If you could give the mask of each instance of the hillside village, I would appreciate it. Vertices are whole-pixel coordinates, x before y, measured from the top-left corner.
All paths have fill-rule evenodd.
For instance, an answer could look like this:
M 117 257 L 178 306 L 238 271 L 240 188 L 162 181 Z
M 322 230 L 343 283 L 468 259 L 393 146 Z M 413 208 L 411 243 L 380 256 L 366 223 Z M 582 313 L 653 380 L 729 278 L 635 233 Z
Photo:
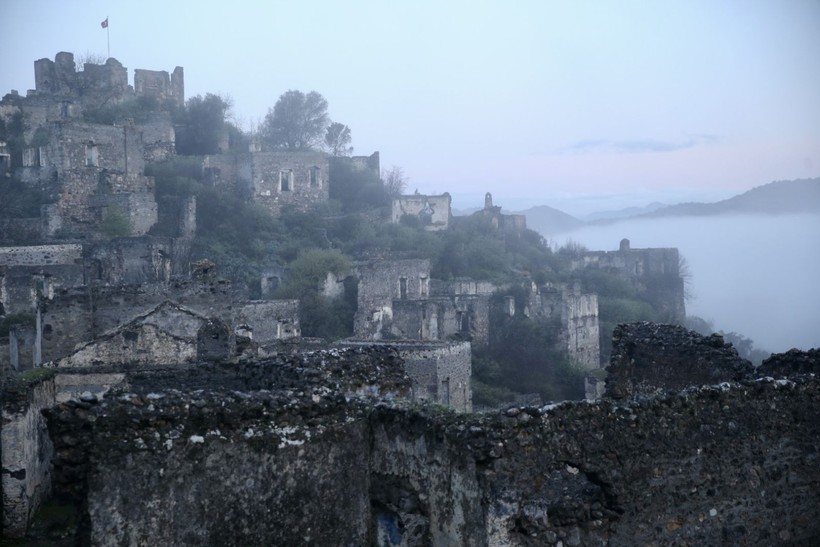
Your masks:
M 268 148 L 256 139 L 221 133 L 212 154 L 180 153 L 181 134 L 189 130 L 174 117 L 185 106 L 184 71 L 135 70 L 133 75 L 115 58 L 77 68 L 71 52 L 34 62 L 36 90 L 6 94 L 0 102 L 0 186 L 10 200 L 0 221 L 0 318 L 8 336 L 0 339 L 3 398 L 2 450 L 3 536 L 69 544 L 561 545 L 647 543 L 759 543 L 777 537 L 799 541 L 818 535 L 817 410 L 816 350 L 774 356 L 757 370 L 718 335 L 702 336 L 678 326 L 686 316 L 681 258 L 675 248 L 639 249 L 613 235 L 613 250 L 551 249 L 521 215 L 505 214 L 488 188 L 483 208 L 468 217 L 453 216 L 451 196 L 387 191 L 378 152 L 357 156 Z M 763 525 L 737 525 L 750 510 Z
M 253 300 L 247 288 L 224 280 L 209 256 L 192 261 L 192 246 L 199 222 L 196 196 L 156 196 L 151 168 L 175 157 L 175 130 L 169 110 L 184 105 L 184 70 L 177 66 L 172 72 L 137 69 L 130 84 L 126 67 L 113 58 L 100 65 L 88 63 L 78 72 L 72 53 L 60 52 L 53 60 L 41 59 L 34 63 L 36 89 L 23 96 L 14 91 L 0 101 L 0 113 L 11 139 L 0 144 L 3 176 L 37 192 L 44 200 L 37 217 L 3 218 L 0 236 L 0 302 L 4 316 L 23 320 L 11 325 L 2 362 L 7 373 L 43 366 L 78 367 L 120 363 L 185 363 L 250 354 L 264 355 L 323 343 L 301 337 L 299 301 L 273 298 L 289 266 L 281 263 L 259 275 Z M 494 342 L 493 331 L 518 314 L 534 321 L 559 325 L 554 348 L 583 372 L 601 368 L 597 295 L 576 281 L 539 283 L 525 271 L 513 281 L 461 278 L 435 279 L 429 258 L 406 258 L 406 253 L 367 248 L 342 280 L 331 270 L 318 288 L 326 299 L 355 297 L 353 332 L 347 343 L 398 343 L 415 379 L 415 396 L 469 411 L 471 407 L 471 348 L 485 348 Z M 379 154 L 334 158 L 323 152 L 263 151 L 252 141 L 245 150 L 230 150 L 227 137 L 219 144 L 224 153 L 193 157 L 206 184 L 225 195 L 241 195 L 276 218 L 284 211 L 305 212 L 328 203 L 333 185 L 331 162 L 344 162 L 349 170 L 380 175 Z M 580 255 L 569 268 L 614 271 L 642 287 L 642 296 L 672 319 L 686 316 L 675 249 L 635 250 L 625 240 L 618 251 Z M 421 231 L 445 231 L 462 219 L 452 217 L 450 195 L 403 195 L 394 197 L 387 217 L 376 217 L 376 223 L 406 223 L 409 218 Z M 514 235 L 527 232 L 524 216 L 503 214 L 487 192 L 484 209 L 474 215 L 488 221 L 494 230 Z M 96 123 L 91 112 L 134 103 L 160 105 L 146 114 L 109 123 Z M 110 226 L 126 225 L 128 236 L 110 237 Z M 516 301 L 510 290 L 524 290 Z
M 259 141 L 226 131 L 216 133 L 210 153 L 194 154 L 183 145 L 192 133 L 177 117 L 186 106 L 183 69 L 129 72 L 115 58 L 77 70 L 72 53 L 35 61 L 35 91 L 7 94 L 0 102 L 0 189 L 5 197 L 0 225 L 0 294 L 2 390 L 2 537 L 55 545 L 147 544 L 486 545 L 673 543 L 807 541 L 818 536 L 817 413 L 817 350 L 773 356 L 756 370 L 718 335 L 703 336 L 672 324 L 618 322 L 650 319 L 679 324 L 685 316 L 682 262 L 676 249 L 635 249 L 623 238 L 616 250 L 550 249 L 520 215 L 504 214 L 488 191 L 483 209 L 468 217 L 453 217 L 450 195 L 391 194 L 383 182 L 379 154 L 355 156 L 265 148 Z M 590 403 L 542 404 L 547 400 L 584 398 Z

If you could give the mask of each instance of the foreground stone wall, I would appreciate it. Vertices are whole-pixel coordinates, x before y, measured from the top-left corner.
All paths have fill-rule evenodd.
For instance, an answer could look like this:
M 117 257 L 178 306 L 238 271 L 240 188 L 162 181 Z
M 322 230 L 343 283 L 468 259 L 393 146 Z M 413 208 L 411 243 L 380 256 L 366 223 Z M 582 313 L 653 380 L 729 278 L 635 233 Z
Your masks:
M 786 381 L 752 380 L 712 387 L 698 387 L 632 402 L 567 403 L 539 408 L 512 408 L 502 413 L 472 416 L 338 397 L 316 383 L 296 391 L 124 394 L 92 407 L 65 403 L 48 414 L 52 437 L 86 458 L 82 464 L 58 458 L 54 471 L 63 478 L 62 491 L 87 492 L 90 542 L 101 545 L 129 543 L 176 544 L 218 543 L 344 545 L 585 545 L 686 544 L 693 545 L 810 543 L 820 538 L 820 383 L 813 376 Z
M 55 404 L 55 382 L 52 376 L 36 382 L 11 381 L 4 387 L 2 401 L 2 428 L 0 432 L 0 456 L 2 460 L 2 536 L 9 538 L 18 538 L 24 536 L 34 512 L 51 492 L 51 464 L 53 453 L 53 447 L 40 411 Z
M 752 377 L 754 370 L 750 362 L 739 357 L 737 351 L 718 334 L 704 336 L 677 325 L 668 325 L 645 322 L 618 325 L 613 332 L 613 345 L 606 383 L 605 397 L 624 399 L 669 390 L 678 390 L 690 385 L 714 384 L 725 381 L 734 381 Z

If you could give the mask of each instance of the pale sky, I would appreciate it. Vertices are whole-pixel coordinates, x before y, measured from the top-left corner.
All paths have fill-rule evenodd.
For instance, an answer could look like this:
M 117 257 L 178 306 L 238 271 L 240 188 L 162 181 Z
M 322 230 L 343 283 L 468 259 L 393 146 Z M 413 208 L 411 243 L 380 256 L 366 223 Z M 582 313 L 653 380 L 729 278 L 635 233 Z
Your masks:
M 109 17 L 111 54 L 127 67 L 132 84 L 134 68 L 172 71 L 177 64 L 185 69 L 186 97 L 213 92 L 232 96 L 235 119 L 246 129 L 259 122 L 281 94 L 290 89 L 315 90 L 327 97 L 331 119 L 350 125 L 356 155 L 380 150 L 383 167 L 401 166 L 409 178 L 409 190 L 431 193 L 451 192 L 456 209 L 480 205 L 485 191 L 493 192 L 496 203 L 515 210 L 545 203 L 574 214 L 651 202 L 716 201 L 772 181 L 820 176 L 820 0 L 513 1 L 275 1 L 243 2 L 0 0 L 0 94 L 34 88 L 33 61 L 64 51 L 105 57 L 107 33 L 99 23 Z

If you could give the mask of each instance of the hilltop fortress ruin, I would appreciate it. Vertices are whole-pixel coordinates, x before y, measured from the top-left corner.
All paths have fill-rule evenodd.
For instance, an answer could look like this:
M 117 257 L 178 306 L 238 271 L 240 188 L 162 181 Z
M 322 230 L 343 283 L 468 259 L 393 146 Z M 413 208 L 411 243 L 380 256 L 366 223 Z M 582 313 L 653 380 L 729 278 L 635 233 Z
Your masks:
M 66 543 L 226 543 L 444 545 L 624 544 L 630 541 L 799 541 L 817 536 L 817 486 L 818 392 L 811 354 L 799 364 L 800 378 L 779 382 L 756 376 L 721 340 L 702 340 L 645 326 L 618 331 L 610 363 L 601 363 L 598 296 L 575 283 L 540 283 L 528 276 L 504 283 L 472 278 L 433 279 L 430 260 L 378 252 L 359 257 L 345 280 L 328 275 L 320 290 L 331 299 L 355 289 L 354 337 L 332 343 L 302 338 L 299 300 L 270 297 L 286 268 L 262 274 L 258 296 L 219 277 L 217 263 L 191 259 L 198 218 L 196 198 L 158 200 L 147 167 L 174 157 L 176 130 L 169 112 L 185 103 L 183 71 L 135 70 L 132 84 L 126 68 L 114 59 L 76 69 L 72 53 L 35 61 L 35 88 L 23 96 L 14 91 L 0 100 L 0 118 L 15 138 L 0 144 L 0 185 L 13 178 L 45 197 L 38 216 L 0 219 L 0 319 L 18 318 L 0 344 L 3 396 L 2 453 L 3 535 L 10 538 L 35 533 L 37 510 L 51 498 L 75 508 L 78 523 Z M 493 345 L 495 332 L 516 317 L 555 327 L 554 350 L 599 380 L 588 384 L 589 403 L 519 406 L 481 416 L 472 414 L 472 351 Z M 318 152 L 262 151 L 252 143 L 248 150 L 195 157 L 203 178 L 214 188 L 245 197 L 277 216 L 288 210 L 306 211 L 328 201 L 333 183 L 328 155 Z M 572 261 L 575 271 L 601 269 L 620 277 L 672 322 L 686 316 L 677 249 L 632 249 L 625 239 L 617 251 L 583 253 Z M 454 225 L 450 195 L 415 194 L 394 198 L 389 223 L 411 222 L 422 231 L 446 231 Z M 526 231 L 525 217 L 502 213 L 488 192 L 480 216 L 511 238 Z M 105 109 L 135 101 L 153 105 L 146 116 L 110 122 Z M 343 159 L 354 169 L 380 172 L 379 153 Z M 728 363 L 716 373 L 687 370 L 689 360 Z M 117 220 L 130 227 L 128 235 L 109 237 L 105 229 Z M 774 528 L 738 524 L 749 510 Z M 721 462 L 730 445 L 739 454 L 736 464 Z M 679 363 L 676 375 L 663 368 L 663 359 Z M 758 446 L 761 436 L 786 450 Z M 684 430 L 687 442 L 671 441 Z

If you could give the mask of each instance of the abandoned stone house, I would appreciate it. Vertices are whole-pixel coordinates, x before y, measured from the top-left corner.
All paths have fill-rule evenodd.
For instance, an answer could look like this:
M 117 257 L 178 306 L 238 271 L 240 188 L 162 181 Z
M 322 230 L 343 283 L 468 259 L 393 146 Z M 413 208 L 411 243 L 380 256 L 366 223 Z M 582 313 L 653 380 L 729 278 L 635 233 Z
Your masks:
M 485 199 L 484 208 L 473 214 L 482 216 L 490 219 L 495 228 L 519 232 L 527 229 L 526 216 L 522 214 L 507 214 L 501 212 L 501 207 L 493 204 L 492 193 L 486 192 Z
M 685 305 L 684 282 L 680 268 L 681 258 L 677 248 L 658 248 L 632 249 L 628 239 L 622 239 L 618 251 L 593 251 L 584 253 L 582 257 L 573 261 L 572 269 L 595 268 L 617 273 L 632 283 L 640 296 L 652 304 L 659 316 L 665 321 L 674 323 L 682 321 L 686 317 Z
M 536 321 L 553 321 L 560 325 L 557 350 L 564 351 L 579 366 L 586 370 L 600 368 L 600 350 L 597 296 L 593 294 L 582 294 L 578 288 L 568 290 L 549 287 L 538 287 L 530 282 L 525 283 L 528 289 L 528 300 L 522 309 L 517 310 L 513 297 L 507 297 L 502 300 L 494 296 L 497 292 L 510 288 L 512 284 L 501 285 L 467 279 L 457 279 L 445 282 L 431 279 L 429 259 L 379 259 L 360 264 L 356 269 L 358 280 L 358 304 L 354 322 L 354 333 L 357 338 L 373 340 L 411 340 L 424 341 L 469 340 L 474 345 L 486 347 L 490 341 L 490 332 L 493 327 L 491 310 L 493 306 L 502 307 L 502 315 L 513 318 L 517 312 Z
M 450 193 L 445 193 L 441 195 L 424 195 L 416 193 L 411 195 L 404 195 L 394 198 L 392 202 L 391 222 L 398 223 L 405 217 L 411 217 L 417 219 L 420 225 L 427 231 L 437 231 L 446 230 L 449 226 L 452 218 Z
M 59 237 L 91 238 L 107 215 L 121 215 L 126 219 L 133 235 L 143 235 L 157 222 L 158 208 L 154 197 L 153 180 L 143 175 L 146 161 L 162 161 L 174 153 L 174 131 L 167 108 L 184 104 L 183 68 L 177 67 L 171 75 L 163 71 L 135 70 L 133 87 L 128 84 L 127 70 L 113 57 L 101 65 L 86 63 L 82 71 L 76 71 L 73 54 L 61 51 L 54 60 L 42 59 L 34 62 L 36 88 L 23 97 L 13 91 L 0 101 L 0 114 L 7 123 L 17 115 L 24 118 L 24 147 L 19 158 L 9 157 L 9 168 L 17 172 L 24 183 L 42 192 L 49 203 L 40 213 L 40 239 Z M 150 98 L 167 107 L 140 121 L 129 120 L 119 125 L 110 125 L 85 121 L 89 114 L 103 108 L 140 98 Z

